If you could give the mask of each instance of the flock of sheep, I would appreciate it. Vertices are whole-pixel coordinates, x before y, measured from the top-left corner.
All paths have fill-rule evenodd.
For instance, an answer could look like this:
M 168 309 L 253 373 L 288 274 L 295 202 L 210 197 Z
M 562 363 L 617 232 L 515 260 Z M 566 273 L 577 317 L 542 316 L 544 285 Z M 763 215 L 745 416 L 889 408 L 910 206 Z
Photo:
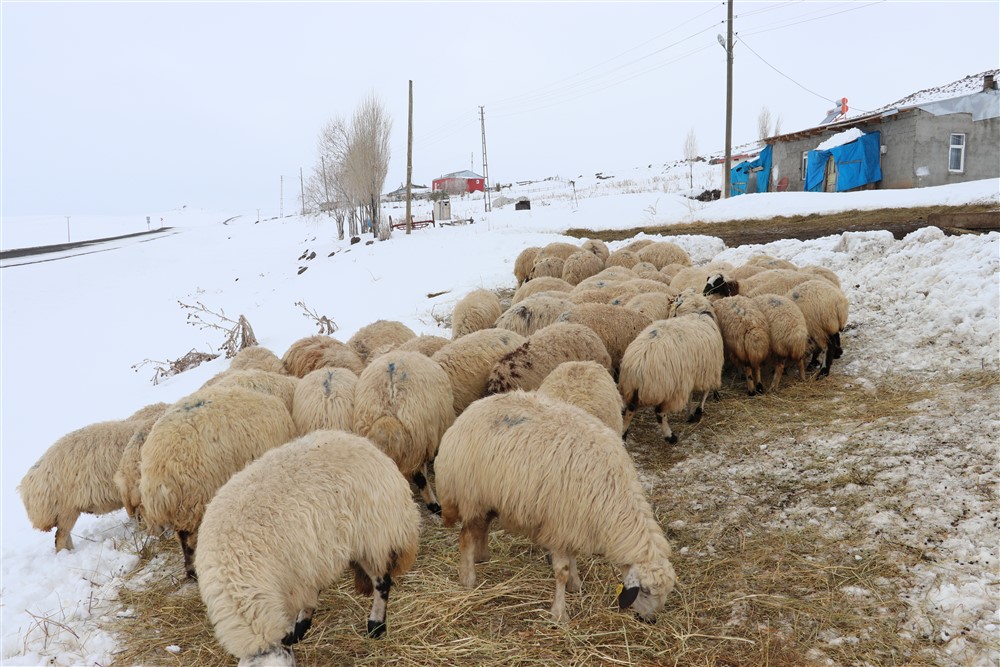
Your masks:
M 506 311 L 496 293 L 480 289 L 461 297 L 452 314 L 452 338 L 416 334 L 400 322 L 379 320 L 362 328 L 345 343 L 324 334 L 296 340 L 281 358 L 260 346 L 240 351 L 226 370 L 177 403 L 150 405 L 123 420 L 92 424 L 60 438 L 26 474 L 18 488 L 34 528 L 55 532 L 55 550 L 72 549 L 71 531 L 80 513 L 102 514 L 121 508 L 155 532 L 172 529 L 180 541 L 187 575 L 196 581 L 218 641 L 244 665 L 295 665 L 291 646 L 307 632 L 321 591 L 350 566 L 358 592 L 373 598 L 366 631 L 375 638 L 385 631 L 389 588 L 416 560 L 421 514 L 410 485 L 416 488 L 430 516 L 440 514 L 446 528 L 459 523 L 459 581 L 470 589 L 476 583 L 475 563 L 489 560 L 488 534 L 493 521 L 548 550 L 556 582 L 552 619 L 567 621 L 565 593 L 580 590 L 577 554 L 602 554 L 621 571 L 619 606 L 652 623 L 675 583 L 670 546 L 656 520 L 623 440 L 635 411 L 652 405 L 666 442 L 678 441 L 666 418 L 684 410 L 691 421 L 701 418 L 708 395 L 720 387 L 726 361 L 745 376 L 749 394 L 763 393 L 762 366 L 774 365 L 768 391 L 776 390 L 788 364 L 805 380 L 806 357 L 822 358 L 821 375 L 841 353 L 840 334 L 846 324 L 848 305 L 835 274 L 821 267 L 801 267 L 758 255 L 742 267 L 720 262 L 694 267 L 684 249 L 673 243 L 646 239 L 611 252 L 601 240 L 524 249 L 514 264 L 518 286 Z

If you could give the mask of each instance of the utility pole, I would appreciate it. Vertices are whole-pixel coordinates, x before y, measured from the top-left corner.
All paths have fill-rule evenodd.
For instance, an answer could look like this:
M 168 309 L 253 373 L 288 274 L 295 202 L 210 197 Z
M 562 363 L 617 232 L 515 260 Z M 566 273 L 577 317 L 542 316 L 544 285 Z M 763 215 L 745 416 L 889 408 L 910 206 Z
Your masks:
M 325 156 L 321 155 L 322 174 L 323 178 L 325 197 L 327 211 L 329 216 L 331 215 L 329 190 L 326 172 L 325 163 Z
M 283 174 L 280 177 L 280 185 L 279 206 L 279 219 L 283 218 Z
M 489 188 L 489 176 L 487 154 L 485 126 L 484 113 L 484 107 L 480 105 L 480 110 L 482 134 L 483 167 L 484 171 L 484 196 L 485 212 L 491 212 L 491 200 Z
M 67 221 L 67 242 L 70 242 L 70 216 L 65 216 Z
M 305 206 L 304 189 L 303 170 L 300 166 L 300 187 L 301 209 L 301 215 L 305 217 Z
M 726 45 L 727 63 L 727 88 L 725 150 L 723 199 L 730 197 L 731 177 L 732 147 L 733 78 L 733 0 L 727 0 L 727 41 Z
M 407 153 L 407 173 L 406 188 L 405 227 L 407 236 L 411 233 L 411 212 L 412 170 L 413 125 L 413 82 L 409 79 L 408 112 L 408 130 Z

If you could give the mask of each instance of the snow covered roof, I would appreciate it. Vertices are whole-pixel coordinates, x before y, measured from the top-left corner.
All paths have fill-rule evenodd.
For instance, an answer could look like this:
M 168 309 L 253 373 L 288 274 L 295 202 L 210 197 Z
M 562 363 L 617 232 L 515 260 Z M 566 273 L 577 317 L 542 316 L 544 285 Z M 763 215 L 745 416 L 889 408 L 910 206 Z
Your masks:
M 446 178 L 483 179 L 483 176 L 469 170 L 464 170 L 455 172 L 444 175 L 438 178 Z

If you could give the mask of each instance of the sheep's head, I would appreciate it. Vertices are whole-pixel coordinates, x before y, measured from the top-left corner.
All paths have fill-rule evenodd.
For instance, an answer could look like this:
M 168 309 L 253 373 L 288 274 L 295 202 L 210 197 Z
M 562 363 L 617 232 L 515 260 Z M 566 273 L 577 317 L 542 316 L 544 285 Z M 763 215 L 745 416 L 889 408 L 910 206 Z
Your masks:
M 727 281 L 722 273 L 717 273 L 708 277 L 703 293 L 706 297 L 711 295 L 724 297 L 738 294 L 738 284 L 734 281 Z
M 618 596 L 620 610 L 630 609 L 642 620 L 649 623 L 655 623 L 657 613 L 664 607 L 667 597 L 674 587 L 676 578 L 672 565 L 667 558 L 657 562 L 634 564 L 628 567 L 623 576 L 622 588 Z

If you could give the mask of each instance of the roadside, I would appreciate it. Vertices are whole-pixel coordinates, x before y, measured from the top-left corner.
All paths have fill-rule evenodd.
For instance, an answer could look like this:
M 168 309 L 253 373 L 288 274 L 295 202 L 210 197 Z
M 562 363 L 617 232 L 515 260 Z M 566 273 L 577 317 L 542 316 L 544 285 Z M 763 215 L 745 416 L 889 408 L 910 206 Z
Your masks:
M 82 241 L 24 248 L 17 248 L 0 252 L 0 260 L 12 259 L 21 257 L 52 253 L 87 247 L 96 244 L 111 241 L 153 235 L 172 231 L 174 227 L 163 227 L 158 229 L 110 237 L 84 240 Z
M 645 226 L 628 229 L 606 230 L 570 229 L 565 234 L 579 238 L 590 238 L 612 241 L 630 238 L 639 233 L 670 235 L 702 235 L 718 237 L 729 247 L 752 244 L 764 244 L 783 239 L 809 240 L 850 231 L 889 230 L 897 240 L 918 229 L 929 226 L 939 227 L 947 234 L 1000 232 L 1000 210 L 990 205 L 967 205 L 888 209 L 843 211 L 834 214 L 785 217 L 777 217 L 767 220 L 753 219 L 706 223 L 700 222 L 662 226 Z

